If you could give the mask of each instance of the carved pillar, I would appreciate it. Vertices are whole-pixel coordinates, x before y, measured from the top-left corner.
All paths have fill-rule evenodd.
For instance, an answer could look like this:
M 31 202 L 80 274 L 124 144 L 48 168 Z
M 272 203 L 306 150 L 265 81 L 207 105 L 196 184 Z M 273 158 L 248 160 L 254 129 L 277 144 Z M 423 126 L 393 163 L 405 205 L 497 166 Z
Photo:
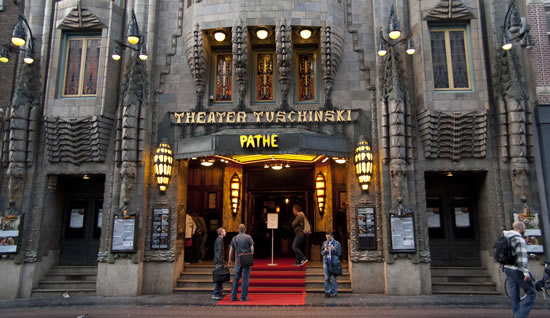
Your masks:
M 11 105 L 8 107 L 5 118 L 4 151 L 3 161 L 4 167 L 8 168 L 6 172 L 8 179 L 8 207 L 10 214 L 14 214 L 18 215 L 22 213 L 21 209 L 25 182 L 26 168 L 32 166 L 34 157 L 33 151 L 36 141 L 38 125 L 38 119 L 40 99 L 39 70 L 39 62 L 35 61 L 32 65 L 23 64 L 21 67 L 21 72 L 16 83 L 15 90 Z
M 187 60 L 195 85 L 195 93 L 197 100 L 195 110 L 198 111 L 203 111 L 203 104 L 202 102 L 205 91 L 206 83 L 206 54 L 204 46 L 202 31 L 199 24 L 196 24 L 193 31 L 187 35 L 185 43 L 185 52 Z
M 291 33 L 291 26 L 287 23 L 285 18 L 282 18 L 276 27 L 276 46 L 277 62 L 279 70 L 279 81 L 281 88 L 281 104 L 280 108 L 283 110 L 289 110 L 288 96 L 290 88 L 290 83 L 292 56 Z
M 247 70 L 248 64 L 248 43 L 246 26 L 244 26 L 241 20 L 237 19 L 232 32 L 232 50 L 236 80 L 238 88 L 238 95 L 239 99 L 238 104 L 238 110 L 242 111 L 246 110 L 245 99 L 248 86 L 248 74 Z
M 327 26 L 321 28 L 321 66 L 323 74 L 323 86 L 325 97 L 325 109 L 332 109 L 333 106 L 332 101 L 332 92 L 336 73 L 342 57 L 344 39 L 342 30 L 327 23 Z

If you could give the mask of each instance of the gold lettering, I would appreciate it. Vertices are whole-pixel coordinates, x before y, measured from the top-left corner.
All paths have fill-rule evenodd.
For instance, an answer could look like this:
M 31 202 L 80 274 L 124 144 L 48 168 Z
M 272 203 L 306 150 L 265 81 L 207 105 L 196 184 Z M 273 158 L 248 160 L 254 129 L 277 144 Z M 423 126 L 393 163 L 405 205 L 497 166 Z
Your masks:
M 218 123 L 223 123 L 223 120 L 226 115 L 226 113 L 224 112 L 217 112 L 216 114 L 218 118 Z
M 334 122 L 335 120 L 334 113 L 335 112 L 331 110 L 327 110 L 325 113 L 325 121 L 327 121 Z
M 323 121 L 323 112 L 322 110 L 320 111 L 315 111 L 315 117 L 314 121 L 316 122 Z
M 226 122 L 229 123 L 235 123 L 235 112 L 227 112 Z
M 215 113 L 213 112 L 209 112 L 208 114 L 208 118 L 207 122 L 208 124 L 212 124 L 216 122 L 215 117 Z
M 240 138 L 241 148 L 244 148 L 244 144 L 247 140 L 247 136 L 245 135 L 241 135 Z
M 291 111 L 288 115 L 288 118 L 289 122 L 295 122 L 295 118 L 294 120 L 293 117 L 296 113 L 295 111 Z
M 343 116 L 343 115 L 345 111 L 346 110 L 337 110 L 336 113 L 337 113 L 337 117 L 336 121 L 345 121 L 344 117 Z
M 186 115 L 186 122 L 187 124 L 191 123 L 195 123 L 195 113 L 193 112 L 188 112 Z
M 348 121 L 351 121 L 351 110 L 347 110 L 348 117 Z
M 254 147 L 254 140 L 253 135 L 249 135 L 248 137 L 246 146 L 247 148 L 251 146 L 253 149 Z
M 274 118 L 274 112 L 267 112 L 265 113 L 266 115 L 266 119 L 268 122 L 272 122 Z
M 256 122 L 258 123 L 261 122 L 261 119 L 263 115 L 263 112 L 253 112 L 253 114 L 256 118 Z
M 308 114 L 304 111 L 298 111 L 298 122 L 306 122 L 306 114 Z
M 198 112 L 197 115 L 197 123 L 200 124 L 204 124 L 205 122 L 206 113 L 204 112 Z
M 286 118 L 285 113 L 284 111 L 278 111 L 277 113 L 277 117 L 276 122 L 286 122 Z
M 183 112 L 179 113 L 174 113 L 174 117 L 175 116 L 177 120 L 177 124 L 180 124 L 181 123 L 181 119 L 185 116 L 185 113 Z
M 270 147 L 271 145 L 270 140 L 270 136 L 268 135 L 264 135 L 262 139 L 262 146 L 265 147 Z
M 273 134 L 272 136 L 271 134 L 271 146 L 275 148 L 279 147 L 278 146 L 277 141 L 278 143 L 278 136 L 277 134 Z
M 313 120 L 313 111 L 309 110 L 311 111 L 308 111 L 309 115 L 309 119 L 308 122 L 312 122 Z
M 246 113 L 244 112 L 238 112 L 237 115 L 237 123 L 246 123 Z
M 255 146 L 257 148 L 259 148 L 261 143 L 262 137 L 262 135 L 255 135 L 254 138 L 256 139 Z

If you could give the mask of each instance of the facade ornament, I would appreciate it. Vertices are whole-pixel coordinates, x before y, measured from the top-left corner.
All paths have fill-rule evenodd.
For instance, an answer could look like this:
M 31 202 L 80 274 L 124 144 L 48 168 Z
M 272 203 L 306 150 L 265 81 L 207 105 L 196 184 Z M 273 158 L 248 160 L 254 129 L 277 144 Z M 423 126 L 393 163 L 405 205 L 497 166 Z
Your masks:
M 417 115 L 420 135 L 422 139 L 424 147 L 424 154 L 426 158 L 433 159 L 441 158 L 446 159 L 450 159 L 456 162 L 463 158 L 484 158 L 486 155 L 487 133 L 487 111 L 474 111 L 466 113 L 434 111 L 426 108 Z
M 81 1 L 78 1 L 77 6 L 75 7 L 66 15 L 58 26 L 58 28 L 63 29 L 74 30 L 79 29 L 83 29 L 102 28 L 105 26 L 101 22 L 99 18 L 89 10 L 81 7 Z
M 37 138 L 40 112 L 40 106 L 39 63 L 34 63 L 29 65 L 24 63 L 21 67 L 21 74 L 17 80 L 12 101 L 6 112 L 3 151 L 3 165 L 8 168 L 6 172 L 8 179 L 8 207 L 10 214 L 20 215 L 21 211 L 21 207 L 25 183 L 26 170 L 33 165 L 34 151 Z
M 185 43 L 185 52 L 187 60 L 195 86 L 195 94 L 197 99 L 195 109 L 197 111 L 203 111 L 203 97 L 205 93 L 206 81 L 206 55 L 202 31 L 199 24 L 196 24 L 192 32 L 187 35 Z
M 342 57 L 344 42 L 343 31 L 340 29 L 327 23 L 327 26 L 321 28 L 322 32 L 321 37 L 321 66 L 323 74 L 323 79 L 325 99 L 325 108 L 329 109 L 333 109 L 332 98 L 332 92 L 336 74 Z
M 430 21 L 441 21 L 445 20 L 450 21 L 462 21 L 466 20 L 477 19 L 473 13 L 473 9 L 466 6 L 462 1 L 458 0 L 441 0 L 440 2 L 426 13 L 424 19 Z
M 246 109 L 245 101 L 248 85 L 248 75 L 247 71 L 248 65 L 248 48 L 247 29 L 242 23 L 241 19 L 237 19 L 232 31 L 232 51 L 238 91 L 238 110 L 242 111 Z
M 290 90 L 291 80 L 292 49 L 291 40 L 291 26 L 287 22 L 285 18 L 282 18 L 276 26 L 276 48 L 277 60 L 279 75 L 279 81 L 281 88 L 281 110 L 288 110 L 289 108 L 288 95 Z

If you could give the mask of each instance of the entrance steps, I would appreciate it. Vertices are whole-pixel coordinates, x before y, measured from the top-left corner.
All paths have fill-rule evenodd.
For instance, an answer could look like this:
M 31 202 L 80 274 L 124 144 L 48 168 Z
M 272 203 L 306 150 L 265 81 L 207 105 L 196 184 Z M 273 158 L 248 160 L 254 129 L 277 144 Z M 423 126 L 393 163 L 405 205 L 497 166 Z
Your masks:
M 456 294 L 501 295 L 497 290 L 496 285 L 492 280 L 485 267 L 462 267 L 440 266 L 431 266 L 432 286 L 432 294 Z
M 37 288 L 33 288 L 31 297 L 57 297 L 61 296 L 66 292 L 70 296 L 92 296 L 96 295 L 97 266 L 54 266 L 39 283 Z
M 279 270 L 275 267 L 271 268 L 263 266 L 257 269 L 253 268 L 250 276 L 249 293 L 292 293 L 304 291 L 304 284 L 299 281 L 304 277 L 303 271 L 293 271 L 291 266 L 289 270 Z M 175 293 L 199 292 L 213 292 L 212 272 L 215 266 L 211 263 L 201 263 L 199 264 L 186 264 L 184 269 L 181 273 L 174 290 Z M 324 276 L 322 263 L 310 261 L 307 265 L 305 273 L 305 289 L 306 293 L 324 293 Z M 338 293 L 352 293 L 350 275 L 347 266 L 347 264 L 343 264 L 343 275 L 338 278 Z M 224 283 L 224 292 L 229 293 L 231 289 L 231 281 Z M 233 266 L 230 269 L 231 279 L 233 276 Z M 280 277 L 282 271 L 284 272 L 283 278 Z

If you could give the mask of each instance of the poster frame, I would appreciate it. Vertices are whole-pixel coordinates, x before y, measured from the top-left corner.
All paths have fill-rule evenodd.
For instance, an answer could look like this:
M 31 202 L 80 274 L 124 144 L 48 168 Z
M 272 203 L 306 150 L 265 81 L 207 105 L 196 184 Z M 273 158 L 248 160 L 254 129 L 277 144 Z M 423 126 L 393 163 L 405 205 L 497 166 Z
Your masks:
M 137 219 L 135 215 L 125 217 L 116 215 L 113 218 L 112 223 L 111 244 L 111 252 L 114 253 L 135 253 L 137 249 L 136 242 Z M 127 248 L 128 249 L 115 248 L 113 245 L 115 233 L 115 223 L 117 219 L 128 220 L 132 219 L 134 220 L 133 229 L 133 242 L 132 247 L 131 249 Z
M 359 205 L 355 207 L 357 218 L 357 246 L 358 250 L 377 250 L 377 242 L 376 211 L 376 207 L 369 205 Z M 360 214 L 364 214 L 359 211 L 363 209 L 370 209 L 373 211 L 368 213 L 364 213 L 365 215 L 372 214 L 373 226 L 372 224 L 373 230 L 374 237 L 360 237 Z M 366 223 L 366 217 L 365 220 Z
M 152 210 L 152 215 L 153 217 L 151 223 L 151 250 L 169 250 L 171 245 L 171 230 L 170 228 L 171 224 L 170 219 L 171 221 L 171 214 L 170 207 L 166 206 L 154 206 Z M 165 213 L 160 212 L 164 210 L 167 210 L 166 226 L 166 230 L 165 235 L 166 233 L 167 243 L 166 247 L 160 247 L 159 243 L 157 248 L 154 244 L 154 238 L 157 237 L 156 226 L 161 226 L 161 230 L 163 225 L 162 217 Z M 157 225 L 155 219 L 157 211 L 161 219 L 160 224 Z M 159 238 L 163 235 L 162 231 L 158 236 Z
M 389 213 L 389 224 L 390 232 L 389 230 L 390 240 L 390 252 L 393 253 L 415 253 L 416 251 L 416 230 L 414 214 L 412 213 L 401 215 L 393 213 Z M 412 219 L 413 247 L 409 249 L 405 249 L 397 248 L 394 247 L 394 238 L 392 232 L 393 232 L 392 223 L 392 218 L 400 218 L 398 219 L 410 218 Z

